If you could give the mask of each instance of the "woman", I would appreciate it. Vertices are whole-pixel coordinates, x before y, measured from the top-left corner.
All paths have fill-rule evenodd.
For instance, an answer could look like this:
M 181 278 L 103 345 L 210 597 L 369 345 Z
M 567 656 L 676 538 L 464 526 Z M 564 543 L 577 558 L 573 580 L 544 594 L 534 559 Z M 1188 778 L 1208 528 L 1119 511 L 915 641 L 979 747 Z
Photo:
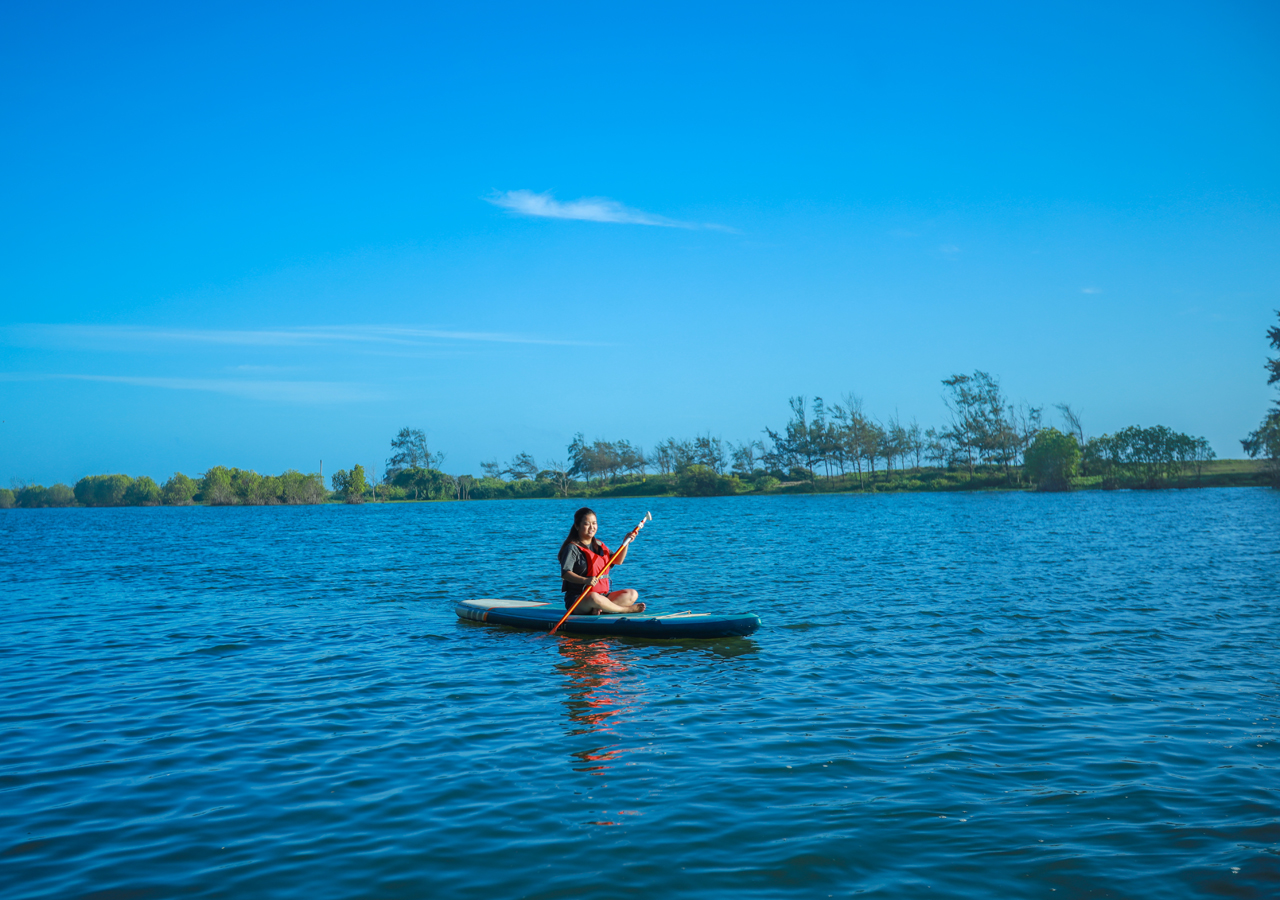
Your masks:
M 595 538 L 598 527 L 596 514 L 590 508 L 581 508 L 574 514 L 574 524 L 559 553 L 566 610 L 571 607 L 588 584 L 594 588 L 574 607 L 574 614 L 589 615 L 604 613 L 637 613 L 645 610 L 645 604 L 638 602 L 638 591 L 628 589 L 611 591 L 608 575 L 600 576 L 612 555 L 609 548 Z M 624 547 L 614 565 L 622 564 L 626 557 L 628 548 Z M 634 537 L 637 529 L 627 536 Z

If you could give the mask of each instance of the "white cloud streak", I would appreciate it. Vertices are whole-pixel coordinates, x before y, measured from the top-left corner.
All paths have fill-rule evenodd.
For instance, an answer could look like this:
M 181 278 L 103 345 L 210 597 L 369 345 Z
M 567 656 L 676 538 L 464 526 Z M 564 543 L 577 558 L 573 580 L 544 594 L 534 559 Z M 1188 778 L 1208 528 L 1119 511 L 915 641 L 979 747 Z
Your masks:
M 570 201 L 557 201 L 550 192 L 540 194 L 524 189 L 494 193 L 485 200 L 494 205 L 524 216 L 621 224 L 632 224 L 685 229 L 706 229 L 736 233 L 735 229 L 713 223 L 696 223 L 677 220 L 631 208 L 609 198 L 591 197 Z
M 56 374 L 0 373 L 0 381 L 38 381 L 65 380 L 110 383 L 162 389 L 219 393 L 256 400 L 302 403 L 337 403 L 360 402 L 377 399 L 382 396 L 364 385 L 344 382 L 180 378 L 102 375 L 98 374 Z
M 309 327 L 251 330 L 162 328 L 138 326 L 60 325 L 29 324 L 10 327 L 4 330 L 22 343 L 54 344 L 62 346 L 73 343 L 94 345 L 106 349 L 127 349 L 140 344 L 201 344 L 235 346 L 294 347 L 349 345 L 380 345 L 417 347 L 452 342 L 578 346 L 591 346 L 588 342 L 552 339 L 535 336 L 496 332 L 472 332 L 396 326 L 353 326 Z

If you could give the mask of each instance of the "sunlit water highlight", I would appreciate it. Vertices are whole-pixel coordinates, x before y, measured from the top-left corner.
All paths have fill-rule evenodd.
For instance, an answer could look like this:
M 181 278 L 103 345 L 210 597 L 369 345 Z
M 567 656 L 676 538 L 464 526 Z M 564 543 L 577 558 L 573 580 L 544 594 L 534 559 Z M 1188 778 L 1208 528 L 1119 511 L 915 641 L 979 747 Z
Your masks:
M 1272 897 L 1280 895 L 1280 702 L 1280 492 L 1247 489 L 1150 493 L 844 496 L 598 502 L 603 538 L 614 541 L 650 507 L 654 515 L 617 582 L 638 588 L 657 610 L 757 611 L 765 623 L 753 638 L 681 644 L 543 635 L 457 621 L 451 602 L 474 595 L 559 600 L 554 557 L 576 502 L 533 501 L 340 507 L 0 511 L 0 583 L 7 626 L 0 638 L 0 894 L 6 897 L 727 897 Z

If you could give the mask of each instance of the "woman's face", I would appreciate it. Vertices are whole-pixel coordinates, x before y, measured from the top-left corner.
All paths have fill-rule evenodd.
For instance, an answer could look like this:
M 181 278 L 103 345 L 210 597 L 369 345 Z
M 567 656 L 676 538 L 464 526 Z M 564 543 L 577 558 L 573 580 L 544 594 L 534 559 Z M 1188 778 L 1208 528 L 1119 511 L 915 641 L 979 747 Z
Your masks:
M 598 526 L 595 514 L 588 514 L 582 520 L 578 528 L 579 538 L 583 543 L 589 543 L 594 537 L 597 531 Z

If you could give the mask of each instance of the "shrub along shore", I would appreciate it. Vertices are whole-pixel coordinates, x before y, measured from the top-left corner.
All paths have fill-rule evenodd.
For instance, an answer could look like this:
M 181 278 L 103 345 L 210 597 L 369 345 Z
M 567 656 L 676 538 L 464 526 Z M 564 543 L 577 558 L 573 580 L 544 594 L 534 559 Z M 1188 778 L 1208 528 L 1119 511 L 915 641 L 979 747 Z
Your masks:
M 318 473 L 304 474 L 292 469 L 276 477 L 242 469 L 215 467 L 196 479 L 177 473 L 161 485 L 148 476 L 102 475 L 84 477 L 73 487 L 58 483 L 48 488 L 35 484 L 0 490 L 0 508 L 311 504 L 345 502 L 427 502 L 500 499 L 766 495 L 805 493 L 993 491 L 1027 491 L 1042 487 L 1031 480 L 1027 467 L 977 466 L 971 476 L 966 467 L 916 467 L 896 471 L 828 476 L 758 470 L 750 475 L 721 473 L 695 463 L 679 473 L 619 476 L 612 478 L 563 482 L 550 477 L 517 478 L 449 476 L 434 470 L 423 470 L 427 481 L 452 482 L 448 497 L 440 491 L 419 491 L 396 484 L 368 484 L 359 465 L 337 481 L 338 489 L 326 490 Z M 1272 483 L 1262 460 L 1214 460 L 1201 463 L 1198 471 L 1176 466 L 1154 474 L 1138 469 L 1069 476 L 1069 490 L 1188 488 L 1260 486 Z M 354 472 L 360 484 L 350 484 Z

